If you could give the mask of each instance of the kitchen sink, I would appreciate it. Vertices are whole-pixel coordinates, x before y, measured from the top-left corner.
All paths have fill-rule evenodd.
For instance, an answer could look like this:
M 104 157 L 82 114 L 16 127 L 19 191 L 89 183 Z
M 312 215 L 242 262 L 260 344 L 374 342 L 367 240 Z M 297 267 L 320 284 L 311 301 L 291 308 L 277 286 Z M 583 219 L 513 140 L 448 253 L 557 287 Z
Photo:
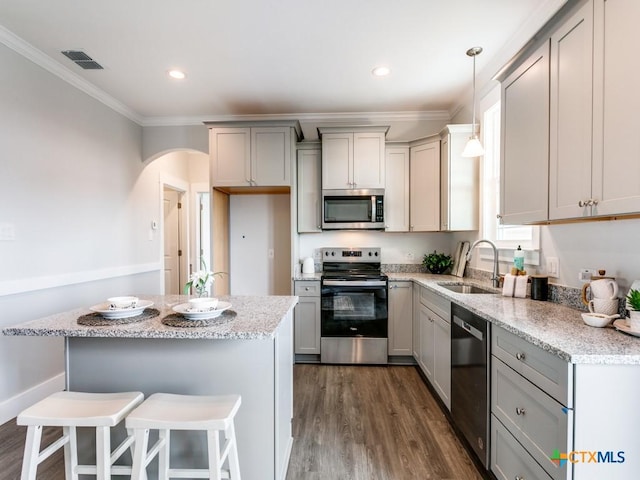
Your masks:
M 471 294 L 495 294 L 496 292 L 473 285 L 465 284 L 438 284 L 442 287 L 456 293 Z

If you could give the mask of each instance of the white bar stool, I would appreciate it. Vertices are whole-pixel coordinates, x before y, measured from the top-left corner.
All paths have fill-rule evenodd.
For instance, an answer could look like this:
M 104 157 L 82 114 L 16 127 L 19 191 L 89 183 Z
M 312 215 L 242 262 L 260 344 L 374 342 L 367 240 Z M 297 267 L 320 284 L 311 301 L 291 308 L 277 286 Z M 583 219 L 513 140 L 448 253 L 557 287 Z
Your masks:
M 27 432 L 21 476 L 21 480 L 35 480 L 39 464 L 64 445 L 65 473 L 66 480 L 78 480 L 78 475 L 96 475 L 97 480 L 109 480 L 112 474 L 129 474 L 132 467 L 111 465 L 129 448 L 134 449 L 134 438 L 130 431 L 125 440 L 111 453 L 111 442 L 110 428 L 121 422 L 127 414 L 143 401 L 144 395 L 140 392 L 104 393 L 92 393 L 61 391 L 53 394 L 23 411 L 17 416 L 17 425 L 27 425 Z M 78 465 L 76 427 L 94 427 L 96 431 L 96 465 Z M 41 451 L 40 446 L 43 426 L 59 426 L 63 428 L 63 436 Z
M 166 480 L 173 478 L 202 478 L 219 480 L 225 478 L 240 480 L 240 473 L 234 425 L 234 418 L 241 404 L 241 395 L 213 396 L 198 396 L 158 393 L 150 396 L 126 418 L 126 428 L 134 430 L 135 440 L 135 452 L 131 480 L 143 480 L 149 463 L 158 455 L 158 480 Z M 209 469 L 170 469 L 170 430 L 206 431 Z M 147 453 L 149 429 L 159 430 L 159 439 Z M 220 432 L 224 433 L 225 444 L 220 446 Z M 228 459 L 228 471 L 222 468 Z

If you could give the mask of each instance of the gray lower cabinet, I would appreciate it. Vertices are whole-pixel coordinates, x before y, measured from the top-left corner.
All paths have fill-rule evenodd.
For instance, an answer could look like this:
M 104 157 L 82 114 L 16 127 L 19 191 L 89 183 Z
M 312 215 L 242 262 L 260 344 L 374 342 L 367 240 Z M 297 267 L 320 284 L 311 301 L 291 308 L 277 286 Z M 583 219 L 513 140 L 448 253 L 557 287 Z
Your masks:
M 304 280 L 295 282 L 295 294 L 300 298 L 294 310 L 294 354 L 305 354 L 320 355 L 320 317 L 321 313 L 320 296 L 320 280 Z
M 413 332 L 412 320 L 413 322 L 412 303 L 413 283 L 410 281 L 391 281 L 389 285 L 388 308 L 388 355 L 393 356 L 412 356 Z
M 491 384 L 491 429 L 493 433 L 491 441 L 491 469 L 498 478 L 552 478 L 556 480 L 573 478 L 571 462 L 553 462 L 554 452 L 570 452 L 574 446 L 573 395 L 573 378 L 571 365 L 551 353 L 529 343 L 506 330 L 494 326 L 492 331 Z M 508 448 L 526 452 L 517 459 L 509 458 Z M 543 470 L 546 475 L 533 475 L 529 472 Z
M 418 319 L 415 323 L 419 329 L 417 333 L 414 329 L 414 336 L 419 336 L 419 343 L 414 345 L 414 350 L 417 346 L 420 351 L 413 353 L 423 372 L 446 407 L 450 409 L 451 371 L 451 302 L 437 294 L 424 287 L 416 287 L 418 291 L 416 309 Z

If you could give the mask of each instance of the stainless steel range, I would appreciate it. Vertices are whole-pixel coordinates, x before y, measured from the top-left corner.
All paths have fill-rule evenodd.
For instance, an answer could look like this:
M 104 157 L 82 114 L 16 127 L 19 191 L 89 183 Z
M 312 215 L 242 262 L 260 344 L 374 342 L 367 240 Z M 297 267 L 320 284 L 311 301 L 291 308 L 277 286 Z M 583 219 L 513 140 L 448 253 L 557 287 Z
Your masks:
M 321 280 L 321 363 L 354 364 L 387 364 L 388 338 L 388 277 L 381 272 L 381 253 L 379 248 L 322 248 L 322 258 L 323 272 Z

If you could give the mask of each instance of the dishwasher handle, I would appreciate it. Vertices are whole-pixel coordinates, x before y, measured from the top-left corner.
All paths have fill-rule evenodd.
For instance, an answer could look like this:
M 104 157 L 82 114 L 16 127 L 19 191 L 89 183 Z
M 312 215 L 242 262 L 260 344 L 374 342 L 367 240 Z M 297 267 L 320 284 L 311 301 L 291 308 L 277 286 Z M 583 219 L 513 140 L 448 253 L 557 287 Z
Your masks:
M 456 316 L 453 316 L 453 320 L 454 324 L 461 328 L 482 342 L 484 340 L 484 336 L 483 332 Z

